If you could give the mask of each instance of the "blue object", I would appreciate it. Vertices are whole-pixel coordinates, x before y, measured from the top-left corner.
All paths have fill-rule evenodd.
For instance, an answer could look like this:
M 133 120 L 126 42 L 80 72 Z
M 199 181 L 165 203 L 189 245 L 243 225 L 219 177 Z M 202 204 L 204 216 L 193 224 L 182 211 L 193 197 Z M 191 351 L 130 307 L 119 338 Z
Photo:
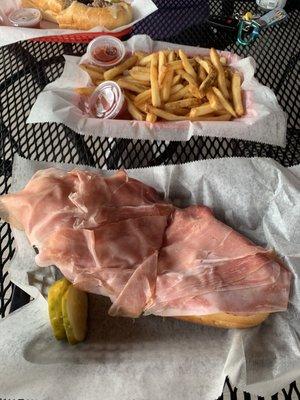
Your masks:
M 287 18 L 287 13 L 281 8 L 279 7 L 273 10 L 272 10 L 256 20 L 247 21 L 243 19 L 239 22 L 238 32 L 237 43 L 244 46 L 249 44 L 255 40 L 259 35 L 261 30 L 274 25 L 283 20 Z

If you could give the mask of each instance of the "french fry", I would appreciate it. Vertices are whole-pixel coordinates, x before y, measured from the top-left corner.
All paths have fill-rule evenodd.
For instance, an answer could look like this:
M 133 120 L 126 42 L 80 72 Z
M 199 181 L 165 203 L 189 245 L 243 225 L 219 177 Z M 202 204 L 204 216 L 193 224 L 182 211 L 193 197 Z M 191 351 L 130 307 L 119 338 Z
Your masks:
M 150 82 L 150 68 L 136 66 L 129 70 L 129 75 L 134 78 L 134 79 L 143 81 Z
M 125 89 L 124 88 L 125 97 L 130 99 L 130 100 L 134 102 L 135 98 L 136 98 L 135 94 L 134 94 L 131 92 Z
M 204 67 L 199 64 L 198 67 L 198 77 L 200 84 L 204 81 L 206 77 L 206 73 Z
M 152 123 L 156 122 L 157 118 L 157 116 L 156 115 L 151 113 L 147 113 L 146 117 L 146 121 Z
M 188 85 L 188 89 L 191 94 L 195 97 L 199 99 L 200 99 L 204 97 L 204 93 L 203 92 L 201 93 L 197 86 L 191 83 Z
M 167 65 L 171 66 L 174 70 L 182 69 L 185 70 L 184 65 L 182 60 L 176 60 L 168 63 Z M 187 59 L 188 64 L 190 65 L 193 70 L 195 74 L 195 78 L 197 79 L 197 77 L 196 73 L 193 68 L 193 66 L 196 66 L 196 63 L 194 59 Z
M 194 98 L 194 96 L 190 93 L 189 89 L 186 94 L 184 94 L 183 98 L 185 99 L 190 98 Z M 201 103 L 205 102 L 207 101 L 204 101 L 201 99 L 196 98 L 199 100 L 199 104 L 203 104 Z M 189 86 L 185 86 L 187 87 L 188 90 L 189 88 Z
M 137 105 L 145 102 L 151 100 L 151 89 L 149 89 L 137 95 L 134 100 L 135 105 Z
M 186 96 L 190 96 L 190 93 L 188 89 L 188 86 L 186 86 L 184 87 L 174 94 L 173 94 L 170 96 L 169 101 L 176 101 L 185 98 Z
M 244 109 L 242 101 L 241 84 L 241 77 L 239 73 L 235 71 L 232 75 L 231 87 L 233 102 L 235 111 L 238 116 L 242 116 L 244 113 Z
M 152 56 L 156 53 L 152 53 L 148 55 L 139 60 L 139 65 L 143 66 L 147 66 L 146 65 L 151 63 Z
M 172 86 L 174 86 L 180 82 L 181 78 L 181 76 L 180 75 L 176 75 L 176 77 L 175 75 L 172 82 Z
M 158 82 L 159 84 L 160 89 L 162 86 L 163 81 L 168 70 L 167 66 L 165 65 L 163 65 L 161 70 L 161 74 L 159 76 Z
M 228 113 L 224 107 L 221 107 L 223 108 L 219 110 L 215 110 L 214 113 L 216 115 L 220 115 Z
M 176 56 L 175 58 L 175 53 L 174 51 L 170 51 L 168 55 L 168 63 L 169 63 L 175 60 Z
M 231 83 L 229 79 L 227 78 L 225 78 L 226 84 L 226 88 L 227 86 L 228 91 L 230 91 L 231 87 Z M 230 93 L 229 92 L 229 97 L 230 97 Z
M 213 65 L 210 60 L 204 59 L 202 59 L 199 57 L 194 58 L 196 59 L 197 63 L 199 63 L 199 65 L 203 67 L 207 75 L 211 74 L 213 72 L 217 73 L 217 71 L 215 67 Z
M 165 103 L 165 108 L 174 112 L 176 112 L 176 109 L 179 108 L 187 108 L 196 107 L 200 105 L 199 99 L 193 98 L 189 98 L 185 99 L 172 102 Z
M 139 51 L 132 53 L 137 56 L 138 60 L 138 62 L 142 59 L 147 56 L 147 53 Z
M 192 121 L 229 121 L 232 117 L 230 113 L 226 113 L 218 115 L 217 116 L 213 114 L 209 114 L 205 116 L 190 117 L 188 118 Z
M 144 114 L 137 108 L 129 98 L 130 97 L 126 97 L 127 103 L 127 107 L 128 111 L 132 116 L 135 120 L 137 120 L 141 121 L 145 120 Z
M 196 107 L 191 109 L 190 113 L 190 117 L 192 118 L 201 116 L 212 113 L 214 111 L 210 104 L 208 102 Z
M 96 66 L 85 65 L 87 64 L 82 64 L 81 63 L 80 68 L 88 73 L 91 79 L 94 84 L 97 84 L 98 81 L 103 80 L 103 73 L 100 68 L 99 70 L 94 67 Z
M 129 72 L 132 71 L 144 73 L 146 73 L 150 75 L 150 67 L 139 66 L 136 66 L 132 67 L 129 71 Z
M 85 96 L 89 96 L 93 93 L 96 88 L 95 86 L 93 87 L 89 86 L 91 87 L 83 87 L 75 88 L 74 90 L 77 94 Z
M 227 61 L 225 57 L 220 57 L 220 61 L 223 66 L 226 66 L 227 65 Z
M 197 86 L 197 82 L 194 79 L 190 74 L 183 70 L 177 70 L 177 73 L 190 84 Z
M 127 81 L 140 86 L 141 85 L 146 87 L 147 88 L 151 87 L 150 86 L 150 82 L 149 81 L 139 80 L 134 78 L 130 75 L 125 76 L 123 75 L 119 75 L 119 76 L 113 79 L 113 80 L 117 82 L 120 79 Z
M 133 105 L 137 106 L 135 107 L 147 115 L 148 111 L 147 112 L 147 108 L 150 103 L 148 101 L 146 102 L 135 104 Z
M 183 69 L 183 65 L 181 60 L 173 60 L 175 61 L 168 62 L 167 66 L 169 66 L 173 68 L 175 70 L 179 69 Z
M 186 116 L 186 118 L 187 120 L 190 110 L 189 108 L 177 108 L 176 111 L 171 108 L 165 107 L 165 109 L 167 112 L 174 113 L 176 115 L 182 116 Z
M 105 81 L 102 79 L 98 80 L 97 78 L 97 80 L 93 80 L 93 84 L 96 86 L 97 86 L 101 83 Z
M 185 53 L 180 49 L 179 49 L 178 53 L 180 58 L 182 61 L 183 69 L 194 78 L 194 79 L 197 83 L 197 75 L 195 71 L 187 57 Z
M 79 67 L 84 70 L 88 72 L 91 71 L 101 74 L 103 77 L 103 74 L 105 70 L 99 66 L 94 65 L 90 64 L 80 64 Z
M 159 51 L 158 56 L 158 83 L 160 88 L 161 86 L 166 73 L 166 69 L 165 65 L 166 61 L 166 56 L 164 52 L 163 51 Z
M 232 74 L 231 67 L 224 67 L 224 72 L 225 78 L 230 79 Z
M 178 85 L 175 85 L 171 87 L 171 91 L 170 93 L 171 95 L 176 93 L 183 88 L 185 87 L 181 84 L 176 84 Z
M 138 59 L 136 55 L 130 56 L 127 60 L 117 66 L 110 69 L 104 72 L 104 76 L 103 74 L 105 80 L 110 80 L 112 79 L 126 70 L 134 66 L 136 63 Z
M 126 80 L 127 79 L 119 79 L 117 82 L 117 83 L 121 88 L 129 90 L 133 92 L 140 93 L 141 93 L 147 90 L 148 88 L 145 86 L 136 84 Z
M 158 57 L 157 53 L 154 53 L 151 58 L 150 71 L 151 90 L 152 104 L 153 106 L 158 107 L 161 105 L 161 101 L 160 97 L 158 81 Z
M 166 64 L 162 66 L 161 73 L 159 77 L 159 86 L 162 87 L 162 84 L 168 70 L 168 68 Z
M 236 119 L 237 115 L 234 110 L 230 104 L 225 98 L 220 90 L 216 87 L 212 87 L 212 89 L 217 96 L 221 103 L 225 109 L 227 111 L 233 116 L 234 116 Z
M 185 116 L 179 116 L 168 112 L 158 108 L 148 105 L 147 107 L 147 111 L 157 116 L 166 120 L 173 121 L 181 121 L 187 119 L 187 117 Z
M 164 79 L 162 83 L 161 93 L 162 95 L 162 100 L 165 102 L 169 100 L 171 92 L 171 88 L 174 75 L 174 71 L 171 67 L 167 67 L 167 71 Z
M 207 90 L 206 95 L 207 98 L 211 107 L 216 111 L 224 109 L 218 98 L 215 94 L 211 88 Z
M 226 100 L 229 98 L 229 93 L 226 84 L 225 78 L 224 69 L 220 61 L 219 55 L 218 54 L 214 48 L 211 48 L 210 53 L 211 62 L 217 70 L 218 72 L 217 81 L 218 79 L 218 86 L 222 93 Z
M 203 80 L 199 88 L 200 91 L 202 95 L 205 94 L 208 89 L 214 84 L 217 77 L 217 71 L 210 61 L 206 60 L 203 60 L 198 57 L 196 57 L 197 62 L 202 66 L 207 74 L 206 78 Z

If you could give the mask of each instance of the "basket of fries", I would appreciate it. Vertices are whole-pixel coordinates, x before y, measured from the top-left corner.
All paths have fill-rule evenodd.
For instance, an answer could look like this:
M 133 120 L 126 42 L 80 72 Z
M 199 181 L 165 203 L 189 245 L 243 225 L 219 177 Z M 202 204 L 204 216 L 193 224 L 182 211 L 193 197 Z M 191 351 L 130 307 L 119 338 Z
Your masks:
M 213 47 L 207 56 L 203 57 L 197 56 L 189 56 L 182 50 L 162 50 L 149 54 L 140 51 L 134 53 L 122 63 L 115 67 L 108 70 L 84 62 L 79 66 L 89 74 L 94 86 L 76 88 L 75 92 L 80 95 L 92 95 L 97 85 L 105 81 L 114 80 L 124 91 L 130 115 L 135 120 L 154 123 L 158 121 L 180 121 L 184 120 L 197 121 L 226 121 L 240 117 L 244 114 L 241 85 L 242 79 L 238 71 L 227 65 L 226 57 L 220 57 Z
M 112 137 L 169 140 L 187 140 L 194 135 L 226 137 L 232 137 L 283 145 L 285 136 L 285 117 L 277 102 L 275 95 L 269 89 L 258 83 L 254 77 L 254 62 L 250 58 L 242 60 L 236 55 L 226 52 L 218 52 L 215 48 L 205 49 L 152 41 L 147 35 L 137 35 L 126 41 L 126 56 L 119 64 L 107 69 L 93 64 L 87 54 L 81 58 L 66 58 L 65 68 L 62 77 L 45 89 L 39 96 L 29 117 L 28 122 L 59 122 L 63 123 L 78 133 Z M 123 92 L 127 106 L 127 114 L 114 119 L 100 118 L 86 106 L 99 85 L 109 81 L 115 82 Z

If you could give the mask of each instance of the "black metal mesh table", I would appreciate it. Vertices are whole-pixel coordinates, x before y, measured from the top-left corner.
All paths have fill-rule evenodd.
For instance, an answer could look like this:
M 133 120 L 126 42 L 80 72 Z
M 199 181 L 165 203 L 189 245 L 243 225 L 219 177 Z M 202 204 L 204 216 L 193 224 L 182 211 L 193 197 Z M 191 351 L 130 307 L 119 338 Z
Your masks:
M 260 82 L 270 87 L 275 93 L 280 104 L 288 115 L 287 145 L 285 149 L 277 147 L 239 140 L 229 140 L 217 138 L 193 138 L 187 142 L 167 142 L 85 137 L 76 134 L 63 125 L 53 124 L 26 125 L 26 119 L 39 92 L 50 82 L 58 78 L 63 71 L 64 63 L 63 54 L 82 56 L 87 46 L 77 43 L 67 44 L 27 41 L 14 44 L 0 48 L 1 59 L 0 70 L 0 194 L 7 192 L 10 185 L 13 154 L 18 153 L 28 159 L 76 163 L 111 169 L 123 167 L 128 168 L 186 162 L 205 158 L 241 156 L 250 157 L 254 156 L 271 157 L 286 167 L 300 163 L 300 120 L 299 115 L 300 105 L 299 90 L 300 54 L 300 21 L 299 0 L 288 0 L 286 9 L 289 14 L 288 20 L 277 26 L 264 30 L 259 39 L 247 47 L 240 47 L 235 44 L 235 34 L 211 27 L 207 21 L 207 17 L 212 14 L 231 15 L 236 12 L 251 11 L 255 13 L 259 11 L 254 1 L 246 0 L 154 0 L 161 9 L 133 27 L 133 34 L 146 33 L 155 39 L 197 46 L 230 50 L 242 56 L 253 56 L 257 64 L 257 77 Z M 13 239 L 8 224 L 0 223 L 0 314 L 3 318 L 7 313 L 11 304 L 13 310 L 27 300 L 18 289 L 13 290 L 6 271 L 8 263 L 14 252 Z M 293 393 L 300 396 L 294 383 L 289 393 L 285 392 L 285 399 Z M 233 399 L 236 392 L 232 391 Z

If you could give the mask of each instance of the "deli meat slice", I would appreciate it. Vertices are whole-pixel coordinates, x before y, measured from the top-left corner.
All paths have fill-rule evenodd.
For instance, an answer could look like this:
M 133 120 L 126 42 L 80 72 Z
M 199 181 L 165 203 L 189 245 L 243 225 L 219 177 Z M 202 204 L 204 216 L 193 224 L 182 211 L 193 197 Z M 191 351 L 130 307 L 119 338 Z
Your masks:
M 151 300 L 155 290 L 157 254 L 162 245 L 163 237 L 167 224 L 167 219 L 173 208 L 171 204 L 162 201 L 160 195 L 152 188 L 134 179 L 129 178 L 123 170 L 110 177 L 103 177 L 99 174 L 76 170 L 65 172 L 54 168 L 37 172 L 21 192 L 4 196 L 0 199 L 0 213 L 17 228 L 24 230 L 31 244 L 39 250 L 35 260 L 39 266 L 56 265 L 67 278 L 80 288 L 86 291 L 109 296 L 112 301 L 118 300 L 111 313 L 135 317 L 141 314 L 147 302 Z M 128 302 L 124 293 L 135 287 L 135 283 L 142 285 L 144 294 L 140 290 L 135 292 L 135 297 Z
M 152 303 L 148 305 L 145 313 L 168 316 L 201 315 L 225 312 L 247 314 L 262 312 L 282 311 L 286 309 L 288 304 L 290 280 L 290 272 L 273 259 L 270 253 L 261 247 L 255 245 L 243 236 L 215 218 L 210 209 L 203 206 L 192 206 L 185 209 L 176 209 L 166 230 L 163 247 L 160 252 L 155 296 Z
M 109 177 L 104 177 L 96 173 L 75 170 L 68 172 L 52 168 L 37 172 L 22 191 L 0 197 L 0 215 L 16 227 L 24 230 L 31 244 L 39 250 L 35 260 L 39 266 L 56 265 L 66 277 L 82 290 L 107 296 L 112 300 L 110 315 L 137 317 L 143 313 L 164 316 L 185 316 L 204 315 L 222 312 L 241 314 L 282 311 L 287 308 L 291 275 L 289 271 L 271 256 L 270 252 L 254 244 L 240 234 L 216 219 L 210 209 L 201 205 L 178 209 L 162 199 L 154 189 L 137 180 L 129 178 L 123 170 Z

